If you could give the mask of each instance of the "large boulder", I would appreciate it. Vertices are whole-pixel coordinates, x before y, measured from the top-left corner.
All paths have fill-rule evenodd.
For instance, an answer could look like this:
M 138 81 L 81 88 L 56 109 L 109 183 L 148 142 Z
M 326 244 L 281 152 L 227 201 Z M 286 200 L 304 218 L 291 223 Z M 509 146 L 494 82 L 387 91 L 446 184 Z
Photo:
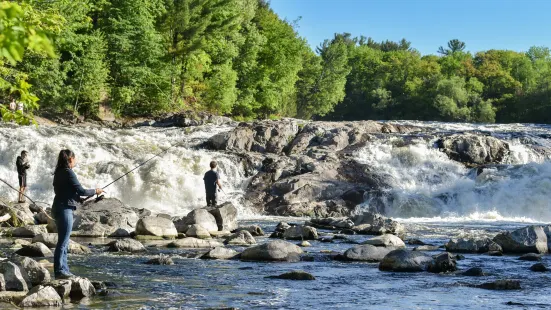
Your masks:
M 361 244 L 367 244 L 380 247 L 406 248 L 404 247 L 406 247 L 404 242 L 398 237 L 394 235 L 390 234 L 383 234 L 385 235 L 378 236 L 365 241 Z
M 210 239 L 211 237 L 210 233 L 205 228 L 198 224 L 192 224 L 185 233 L 187 237 L 195 237 L 201 239 Z
M 96 292 L 95 288 L 91 282 L 86 278 L 76 277 L 78 278 L 72 279 L 72 282 L 70 296 L 73 299 L 79 299 L 87 297 L 90 297 L 96 294 Z
M 350 217 L 350 219 L 355 225 L 352 229 L 358 233 L 363 234 L 373 234 L 377 235 L 384 234 L 390 234 L 401 235 L 405 233 L 405 229 L 403 225 L 391 219 L 385 217 L 376 213 L 368 211 L 365 211 L 357 215 Z
M 25 225 L 31 225 L 35 224 L 34 215 L 29 208 L 29 203 L 17 203 L 6 205 L 0 202 L 0 217 L 8 214 L 12 217 L 6 222 L 13 227 L 17 227 Z
M 0 263 L 0 273 L 3 274 L 5 283 L 5 290 L 10 291 L 28 291 L 28 286 L 22 273 L 18 265 L 12 262 L 5 261 Z
M 464 135 L 455 135 L 443 138 L 437 141 L 437 146 L 441 149 L 453 160 L 461 162 L 469 166 L 478 166 L 486 164 L 491 164 L 500 163 L 509 153 L 509 144 L 494 137 L 488 136 L 466 134 Z
M 45 225 L 26 225 L 28 226 L 19 227 L 12 230 L 11 233 L 13 237 L 33 237 L 39 234 L 46 233 L 47 233 L 47 230 Z
M 456 262 L 453 256 L 449 253 L 445 252 L 440 254 L 435 257 L 433 261 L 429 263 L 428 267 L 428 271 L 434 273 L 452 272 L 457 270 Z
M 467 239 L 462 238 L 458 239 L 451 239 L 445 245 L 446 250 L 450 252 L 461 253 L 475 253 L 498 252 L 502 252 L 503 250 L 500 245 L 488 238 L 482 239 L 472 239 L 474 238 Z
M 119 239 L 121 240 L 116 240 L 109 243 L 108 246 L 108 251 L 111 252 L 128 252 L 132 253 L 137 252 L 142 252 L 146 251 L 146 249 L 142 243 L 136 240 L 132 239 Z
M 60 307 L 62 304 L 62 299 L 53 287 L 39 285 L 34 287 L 28 292 L 27 296 L 23 299 L 19 305 L 21 307 Z
M 49 271 L 40 264 L 34 260 L 28 257 L 24 257 L 16 255 L 14 255 L 11 260 L 19 266 L 20 270 L 24 277 L 26 275 L 29 281 L 32 286 L 49 283 L 51 279 Z
M 346 251 L 341 255 L 337 258 L 341 260 L 354 261 L 379 262 L 389 253 L 394 250 L 394 248 L 378 247 L 367 244 L 354 246 Z
M 215 217 L 205 209 L 196 209 L 187 214 L 186 217 L 183 218 L 174 222 L 178 232 L 185 233 L 190 226 L 195 224 L 199 224 L 208 231 L 218 231 L 218 226 Z
M 33 243 L 30 245 L 23 245 L 21 249 L 17 250 L 15 253 L 21 256 L 36 257 L 53 257 L 53 253 L 52 252 L 47 246 L 40 242 L 35 242 L 37 243 Z
M 241 259 L 245 261 L 296 261 L 300 260 L 300 256 L 303 252 L 297 245 L 281 240 L 276 240 L 271 242 L 246 249 L 241 255 Z
M 204 240 L 190 237 L 186 237 L 188 238 L 179 239 L 172 242 L 167 245 L 167 247 L 178 248 L 208 248 L 223 247 L 223 244 L 217 241 L 213 240 Z
M 255 245 L 256 241 L 254 237 L 247 231 L 239 231 L 227 237 L 226 242 L 229 245 L 239 245 L 244 246 Z
M 228 249 L 223 247 L 216 247 L 205 254 L 200 258 L 209 259 L 230 259 L 234 258 L 240 254 L 236 251 L 232 249 Z
M 32 242 L 35 243 L 39 242 L 44 244 L 50 248 L 55 248 L 57 244 L 58 240 L 58 233 L 44 233 L 36 236 L 32 239 Z M 87 254 L 91 253 L 91 249 L 72 240 L 69 241 L 68 254 L 74 254 L 78 255 Z
M 227 202 L 219 206 L 209 209 L 209 212 L 215 217 L 219 232 L 220 231 L 232 231 L 238 228 L 237 217 L 238 210 L 231 202 Z
M 68 298 L 70 294 L 72 286 L 72 281 L 70 280 L 55 280 L 48 283 L 45 285 L 50 286 L 55 289 L 59 296 L 63 299 Z
M 493 241 L 500 245 L 505 253 L 539 253 L 543 254 L 548 252 L 547 237 L 542 226 L 528 226 L 514 231 L 501 233 L 494 237 Z
M 74 218 L 73 229 L 74 235 L 85 237 L 102 237 L 109 236 L 120 228 L 124 228 L 134 230 L 139 218 L 134 209 L 113 198 L 105 198 L 98 202 L 90 201 L 77 208 L 74 214 Z
M 422 271 L 426 271 L 429 265 L 433 259 L 429 256 L 421 252 L 417 251 L 411 251 L 404 249 L 400 249 L 392 251 L 383 258 L 379 265 L 379 269 L 382 271 L 412 272 Z
M 176 237 L 178 234 L 176 228 L 171 220 L 163 217 L 144 217 L 137 222 L 136 226 L 135 231 L 137 235 L 149 235 L 161 237 L 170 237 L 168 238 Z
M 289 228 L 283 233 L 283 238 L 293 240 L 317 240 L 319 237 L 316 229 L 313 227 L 301 225 L 297 225 Z

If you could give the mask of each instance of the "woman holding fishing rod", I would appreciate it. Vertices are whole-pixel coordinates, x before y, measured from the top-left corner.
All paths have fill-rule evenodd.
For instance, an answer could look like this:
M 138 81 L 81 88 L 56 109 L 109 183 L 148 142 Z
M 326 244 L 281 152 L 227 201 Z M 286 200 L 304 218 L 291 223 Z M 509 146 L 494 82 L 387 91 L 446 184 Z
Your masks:
M 54 254 L 54 273 L 56 279 L 69 279 L 75 276 L 70 273 L 67 261 L 67 251 L 73 223 L 73 213 L 81 199 L 82 196 L 90 196 L 102 194 L 103 190 L 99 188 L 95 189 L 84 189 L 79 182 L 76 175 L 72 169 L 76 164 L 76 158 L 74 153 L 69 150 L 62 150 L 59 154 L 55 170 L 53 183 L 55 195 L 52 210 L 52 214 L 55 220 L 58 232 L 58 240 Z

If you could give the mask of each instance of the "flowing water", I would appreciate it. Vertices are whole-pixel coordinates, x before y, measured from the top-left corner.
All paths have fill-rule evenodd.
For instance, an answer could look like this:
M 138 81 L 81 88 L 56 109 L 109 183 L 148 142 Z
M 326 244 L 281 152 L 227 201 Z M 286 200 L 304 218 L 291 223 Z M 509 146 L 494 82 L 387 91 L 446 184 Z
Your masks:
M 272 263 L 247 263 L 236 261 L 207 261 L 191 258 L 190 252 L 151 246 L 148 256 L 126 256 L 103 254 L 101 246 L 96 246 L 96 256 L 70 256 L 73 271 L 91 278 L 112 281 L 118 284 L 115 294 L 81 303 L 79 307 L 106 308 L 180 308 L 184 309 L 228 307 L 270 309 L 365 309 L 445 309 L 458 308 L 481 309 L 551 308 L 551 293 L 548 274 L 529 272 L 530 262 L 516 261 L 517 256 L 492 257 L 481 255 L 468 255 L 457 264 L 461 270 L 478 265 L 491 274 L 486 278 L 471 278 L 453 275 L 381 273 L 376 264 L 335 262 L 327 258 L 326 250 L 341 252 L 369 237 L 350 235 L 349 239 L 333 243 L 311 242 L 314 246 L 307 249 L 315 261 L 294 264 Z M 453 237 L 492 237 L 500 231 L 551 221 L 551 163 L 542 150 L 551 147 L 551 126 L 530 124 L 485 125 L 414 122 L 397 122 L 426 128 L 428 132 L 406 139 L 399 135 L 389 135 L 379 139 L 356 153 L 357 160 L 371 165 L 390 185 L 381 197 L 386 214 L 407 225 L 409 238 L 416 238 L 440 246 Z M 167 153 L 108 188 L 108 196 L 117 197 L 130 206 L 149 209 L 157 213 L 183 215 L 194 208 L 204 205 L 203 175 L 212 159 L 218 161 L 226 193 L 221 200 L 231 200 L 238 207 L 241 222 L 259 224 L 271 232 L 280 219 L 257 214 L 244 203 L 243 197 L 249 178 L 239 157 L 203 149 L 200 145 L 215 133 L 231 130 L 229 126 L 204 126 L 193 128 L 144 128 L 113 130 L 102 128 L 54 127 L 22 127 L 0 125 L 0 177 L 16 185 L 15 158 L 22 149 L 30 152 L 29 195 L 38 201 L 49 202 L 53 200 L 52 175 L 57 154 L 61 148 L 71 148 L 78 156 L 77 176 L 86 187 L 100 187 L 166 148 L 175 145 Z M 502 165 L 485 169 L 479 174 L 449 159 L 433 145 L 439 135 L 469 131 L 496 136 L 511 143 L 511 153 Z M 500 278 L 520 279 L 523 287 L 521 291 L 487 291 L 467 286 Z M 316 275 L 317 281 L 296 282 L 263 278 L 294 269 L 301 269 Z M 175 266 L 150 266 L 142 263 L 158 253 L 174 255 Z M 0 184 L 0 195 L 15 199 L 16 195 Z M 368 208 L 375 202 L 368 199 L 363 205 Z M 291 222 L 301 222 L 305 219 L 286 219 Z M 106 241 L 91 240 L 96 245 Z M 550 263 L 548 255 L 542 261 Z

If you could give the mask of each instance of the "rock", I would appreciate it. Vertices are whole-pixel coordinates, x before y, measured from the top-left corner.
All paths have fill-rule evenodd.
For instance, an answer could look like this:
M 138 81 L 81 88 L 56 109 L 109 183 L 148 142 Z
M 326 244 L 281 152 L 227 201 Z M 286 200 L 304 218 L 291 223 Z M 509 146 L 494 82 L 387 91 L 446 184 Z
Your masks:
M 255 239 L 248 231 L 239 231 L 229 236 L 226 240 L 226 244 L 231 245 L 236 245 L 247 246 L 256 244 L 256 240 Z
M 415 251 L 436 251 L 440 249 L 440 247 L 438 246 L 425 245 L 421 245 L 421 246 L 416 247 L 412 250 Z
M 383 258 L 379 265 L 379 269 L 382 271 L 389 271 L 408 272 L 423 271 L 427 270 L 428 266 L 432 261 L 433 259 L 429 256 L 421 252 L 415 251 L 411 251 L 404 249 L 399 249 L 390 252 Z
M 379 262 L 388 254 L 395 249 L 391 248 L 383 247 L 378 247 L 371 245 L 366 244 L 355 246 L 345 251 L 342 256 L 338 256 L 338 260 L 357 261 L 375 262 Z
M 365 234 L 383 234 L 387 233 L 391 234 L 400 235 L 405 232 L 403 225 L 393 220 L 372 212 L 364 211 L 363 213 L 353 216 L 350 218 L 354 223 L 353 230 L 358 233 Z
M 210 239 L 211 237 L 210 233 L 204 228 L 200 225 L 198 224 L 194 224 L 190 226 L 186 232 L 186 236 L 199 238 L 200 239 Z
M 14 255 L 11 260 L 18 265 L 22 274 L 24 278 L 28 278 L 30 282 L 33 286 L 47 283 L 51 281 L 50 272 L 40 264 L 34 260 L 28 257 L 24 257 L 16 255 Z
M 288 228 L 283 234 L 283 238 L 293 240 L 315 240 L 319 238 L 317 231 L 315 228 L 308 226 L 298 225 Z
M 474 268 L 471 268 L 462 273 L 462 275 L 467 276 L 485 276 L 486 274 L 484 273 L 482 268 L 476 267 L 472 267 Z
M 134 231 L 127 228 L 119 228 L 109 235 L 109 237 L 122 238 L 127 238 L 131 237 L 131 233 Z
M 450 252 L 467 253 L 483 253 L 491 251 L 495 251 L 502 252 L 502 247 L 488 238 L 482 239 L 465 239 L 461 238 L 459 239 L 451 239 L 445 246 L 446 250 Z
M 71 290 L 72 286 L 72 281 L 70 280 L 55 280 L 45 285 L 53 287 L 55 290 L 61 298 L 62 299 L 68 298 L 70 295 Z
M 39 212 L 34 215 L 35 221 L 36 223 L 41 224 L 48 224 L 48 220 L 49 220 L 48 216 L 43 212 Z
M 534 253 L 527 253 L 518 258 L 518 260 L 529 261 L 540 261 L 542 256 Z
M 16 228 L 12 230 L 12 236 L 15 237 L 33 237 L 39 234 L 46 233 L 47 233 L 47 231 L 46 226 L 42 225 L 26 225 L 28 226 L 20 227 Z
M 503 256 L 503 252 L 499 251 L 490 251 L 486 253 L 490 256 Z
M 321 218 L 311 219 L 309 223 L 308 224 L 314 227 L 320 228 L 333 229 L 349 229 L 354 227 L 355 225 L 353 221 L 348 218 L 344 217 L 340 218 L 329 217 L 327 218 Z
M 413 245 L 421 245 L 419 246 L 430 245 L 418 239 L 408 239 L 407 242 L 408 244 Z
M 216 247 L 205 254 L 200 258 L 209 259 L 231 259 L 236 257 L 240 254 L 236 251 L 231 249 L 229 249 L 222 247 Z
M 88 279 L 80 277 L 76 277 L 78 278 L 72 279 L 72 282 L 70 296 L 73 299 L 79 299 L 87 297 L 90 297 L 96 294 L 96 291 L 93 285 Z
M 509 144 L 491 136 L 484 136 L 467 134 L 445 137 L 436 142 L 437 146 L 447 154 L 450 159 L 464 163 L 469 166 L 475 166 L 496 163 L 500 163 L 509 153 Z
M 0 273 L 3 274 L 5 283 L 5 290 L 10 291 L 28 291 L 28 287 L 24 277 L 19 267 L 15 263 L 7 261 L 0 262 Z
M 250 248 L 246 249 L 241 255 L 241 259 L 247 261 L 299 261 L 299 255 L 304 252 L 296 245 L 282 240 L 276 240 L 265 244 L 260 245 Z
M 217 241 L 211 240 L 204 240 L 190 237 L 186 237 L 186 238 L 176 240 L 168 244 L 167 247 L 178 248 L 208 248 L 223 247 L 223 244 Z
M 40 242 L 35 242 L 37 243 L 33 243 L 30 245 L 26 245 L 24 246 L 20 249 L 15 252 L 17 254 L 21 256 L 38 257 L 53 257 L 53 253 L 51 251 L 47 246 Z
M 376 246 L 389 247 L 400 248 L 404 248 L 406 247 L 404 242 L 399 238 L 391 234 L 383 234 L 385 235 L 378 236 L 365 241 L 361 244 L 368 244 Z
M 0 273 L 0 292 L 6 291 L 6 284 L 3 274 Z M 2 301 L 0 298 L 0 302 Z
M 37 242 L 45 244 L 48 248 L 55 248 L 57 244 L 58 240 L 58 233 L 44 233 L 36 236 L 32 239 L 33 243 L 37 243 Z M 68 253 L 73 254 L 79 255 L 88 254 L 92 251 L 87 247 L 80 244 L 72 240 L 69 241 Z
M 92 200 L 83 204 L 82 206 L 78 207 L 74 213 L 73 234 L 71 235 L 86 237 L 103 237 L 111 235 L 120 228 L 128 229 L 133 231 L 139 219 L 135 211 L 118 200 L 113 198 L 105 198 L 96 203 Z
M 238 231 L 242 231 L 244 230 L 249 232 L 253 236 L 264 236 L 265 234 L 261 227 L 257 225 L 251 225 L 249 226 L 239 227 L 236 229 L 236 233 Z
M 168 214 L 160 213 L 155 216 L 157 217 L 171 220 L 172 218 L 172 216 Z M 140 217 L 141 220 L 144 217 Z
M 174 223 L 178 231 L 185 233 L 190 226 L 195 224 L 199 224 L 208 231 L 218 231 L 218 226 L 215 217 L 205 209 L 196 209 L 187 214 L 187 216 L 175 222 Z
M 172 259 L 169 256 L 165 255 L 161 255 L 157 257 L 156 257 L 145 262 L 145 264 L 160 265 L 173 265 L 174 263 Z
M 457 270 L 456 262 L 455 260 L 450 253 L 445 252 L 436 256 L 433 261 L 429 263 L 428 267 L 428 271 L 434 273 L 452 272 Z
M 307 241 L 302 241 L 299 245 L 299 246 L 304 247 L 311 247 L 311 244 Z
M 312 275 L 311 274 L 304 271 L 292 271 L 280 275 L 278 276 L 268 276 L 267 278 L 283 279 L 290 280 L 315 280 L 316 278 Z
M 530 270 L 536 272 L 545 272 L 549 270 L 544 264 L 540 263 L 536 263 L 530 267 Z
M 40 285 L 32 288 L 27 295 L 21 302 L 19 305 L 21 307 L 58 307 L 62 305 L 62 301 L 61 298 L 54 288 L 50 286 L 44 286 Z
M 538 253 L 543 254 L 548 252 L 547 241 L 547 237 L 542 226 L 529 226 L 524 228 L 518 229 L 512 232 L 507 232 L 499 234 L 492 240 L 500 245 L 505 253 Z
M 15 203 L 8 206 L 0 203 L 0 217 L 7 214 L 11 214 L 11 218 L 7 222 L 10 226 L 15 227 L 26 225 L 31 225 L 35 224 L 34 215 L 29 208 L 29 203 Z
M 213 231 L 209 232 L 210 236 L 214 238 L 223 238 L 231 235 L 232 233 L 229 231 Z
M 29 240 L 19 239 L 15 239 L 13 243 L 13 244 L 20 245 L 29 245 L 33 242 L 27 241 Z
M 477 285 L 475 287 L 484 289 L 495 290 L 514 290 L 521 289 L 520 282 L 521 281 L 515 280 L 506 279 L 504 280 L 498 280 Z
M 285 222 L 281 222 L 276 225 L 275 231 L 280 232 L 284 232 L 292 226 Z
M 208 210 L 215 218 L 217 224 L 218 230 L 222 231 L 226 230 L 228 231 L 232 231 L 238 228 L 237 217 L 237 209 L 231 202 L 227 202 L 223 204 L 214 208 Z
M 161 217 L 145 217 L 137 221 L 135 231 L 137 235 L 150 235 L 154 236 L 172 238 L 176 237 L 178 233 L 172 221 L 169 219 Z
M 149 210 L 145 208 L 140 208 L 142 209 L 136 208 L 132 208 L 135 212 L 138 215 L 139 219 L 146 217 L 148 217 L 152 215 L 152 212 Z
M 132 253 L 137 252 L 141 252 L 146 251 L 146 249 L 141 242 L 131 239 L 119 239 L 121 240 L 116 240 L 109 243 L 108 246 L 108 251 L 111 252 L 130 252 Z

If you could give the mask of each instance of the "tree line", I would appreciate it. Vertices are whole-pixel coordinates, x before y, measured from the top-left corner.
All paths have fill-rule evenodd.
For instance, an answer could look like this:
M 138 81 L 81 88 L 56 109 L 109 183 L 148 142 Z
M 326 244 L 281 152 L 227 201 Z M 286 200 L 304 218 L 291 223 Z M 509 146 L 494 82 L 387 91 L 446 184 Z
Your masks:
M 90 116 L 98 113 L 101 106 L 109 106 L 117 116 L 149 115 L 182 110 L 201 110 L 242 119 L 291 117 L 338 120 L 381 119 L 406 119 L 481 122 L 551 122 L 551 58 L 549 48 L 533 47 L 525 53 L 502 50 L 491 50 L 472 54 L 465 51 L 465 43 L 455 39 L 436 50 L 438 55 L 422 55 L 406 40 L 377 42 L 370 38 L 339 34 L 325 41 L 313 50 L 297 31 L 296 23 L 281 19 L 264 0 L 27 0 L 14 2 L 21 6 L 21 14 L 14 17 L 0 16 L 3 33 L 17 22 L 23 22 L 43 39 L 24 41 L 17 55 L 25 55 L 14 60 L 3 54 L 0 63 L 0 88 L 4 98 L 19 96 L 29 111 L 40 109 L 68 111 Z M 36 48 L 45 40 L 41 34 L 47 35 L 53 48 Z M 10 42 L 3 38 L 0 42 L 4 51 Z

